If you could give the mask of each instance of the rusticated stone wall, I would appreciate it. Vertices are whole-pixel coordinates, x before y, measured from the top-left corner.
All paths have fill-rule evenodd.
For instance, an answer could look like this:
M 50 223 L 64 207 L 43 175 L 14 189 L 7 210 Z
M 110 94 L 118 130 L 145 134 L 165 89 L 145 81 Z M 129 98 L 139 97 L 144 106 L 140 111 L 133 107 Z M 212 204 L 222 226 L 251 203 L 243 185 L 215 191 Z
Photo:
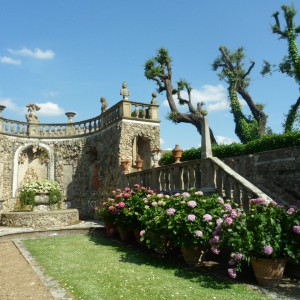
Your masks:
M 287 148 L 257 153 L 252 155 L 248 155 L 224 159 L 223 161 L 237 172 L 259 188 L 270 196 L 275 200 L 279 200 L 282 202 L 286 202 L 290 204 L 300 205 L 300 147 L 293 147 L 291 148 Z
M 20 164 L 22 153 L 28 149 L 43 149 L 42 153 L 47 153 L 49 158 L 46 162 L 48 170 L 48 178 L 58 181 L 63 191 L 65 208 L 78 208 L 81 218 L 87 218 L 94 217 L 94 209 L 102 200 L 108 196 L 111 190 L 117 187 L 123 188 L 127 183 L 121 167 L 121 161 L 125 159 L 130 160 L 131 171 L 135 171 L 135 160 L 138 154 L 144 161 L 144 168 L 150 168 L 151 150 L 160 146 L 160 128 L 158 122 L 147 122 L 131 120 L 122 120 L 94 134 L 85 137 L 60 139 L 33 139 L 0 135 L 0 213 L 11 211 L 15 207 L 18 196 L 18 190 L 21 184 L 18 174 L 20 173 Z M 25 173 L 26 169 L 21 171 Z

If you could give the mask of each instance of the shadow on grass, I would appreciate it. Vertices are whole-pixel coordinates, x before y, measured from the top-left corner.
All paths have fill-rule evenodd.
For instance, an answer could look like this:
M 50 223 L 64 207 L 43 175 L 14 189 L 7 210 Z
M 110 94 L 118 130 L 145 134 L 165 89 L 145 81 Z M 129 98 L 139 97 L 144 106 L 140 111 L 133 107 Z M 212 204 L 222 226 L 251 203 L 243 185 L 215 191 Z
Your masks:
M 217 277 L 212 275 L 206 270 L 201 269 L 206 267 L 188 268 L 182 258 L 178 249 L 174 249 L 170 254 L 162 255 L 156 253 L 144 247 L 139 246 L 133 242 L 132 244 L 125 244 L 119 241 L 118 239 L 108 238 L 104 236 L 90 236 L 91 241 L 99 245 L 113 247 L 114 250 L 120 254 L 120 263 L 124 263 L 150 266 L 164 270 L 173 271 L 173 275 L 178 277 L 200 285 L 201 287 L 219 290 L 222 289 L 230 289 L 231 286 L 237 283 L 225 278 Z

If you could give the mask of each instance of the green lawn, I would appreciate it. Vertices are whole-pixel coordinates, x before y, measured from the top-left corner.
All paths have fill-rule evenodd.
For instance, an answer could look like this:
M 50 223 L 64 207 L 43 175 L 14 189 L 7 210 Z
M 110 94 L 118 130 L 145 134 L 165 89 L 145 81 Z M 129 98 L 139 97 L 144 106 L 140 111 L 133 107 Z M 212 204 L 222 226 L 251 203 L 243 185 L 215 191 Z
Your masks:
M 191 299 L 211 300 L 218 299 L 222 300 L 231 299 L 270 299 L 241 284 L 235 283 L 229 280 L 219 280 L 196 271 L 192 271 L 173 263 L 165 261 L 155 256 L 150 256 L 141 251 L 104 238 L 81 235 L 69 235 L 26 240 L 24 243 L 40 265 L 44 267 L 51 276 L 61 282 L 61 285 L 68 289 L 73 295 L 75 299 L 94 300 L 105 299 L 109 300 L 120 299 L 130 300 L 139 299 Z

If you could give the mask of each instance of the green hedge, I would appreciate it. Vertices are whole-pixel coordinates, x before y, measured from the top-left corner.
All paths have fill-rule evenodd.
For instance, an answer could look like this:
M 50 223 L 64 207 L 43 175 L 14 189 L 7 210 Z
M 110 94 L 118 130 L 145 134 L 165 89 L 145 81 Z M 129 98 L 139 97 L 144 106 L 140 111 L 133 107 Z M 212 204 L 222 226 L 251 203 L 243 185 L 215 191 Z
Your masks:
M 277 134 L 267 135 L 260 139 L 255 140 L 250 142 L 246 144 L 241 144 L 235 143 L 228 145 L 213 145 L 212 148 L 213 156 L 220 158 L 224 158 L 238 156 L 242 155 L 251 154 L 264 151 L 290 147 L 296 146 L 300 146 L 300 131 L 284 134 Z M 201 158 L 201 148 L 192 148 L 188 150 L 184 150 L 181 161 L 187 161 Z M 166 165 L 174 163 L 174 159 L 171 152 L 166 152 L 163 156 L 160 161 L 160 165 Z

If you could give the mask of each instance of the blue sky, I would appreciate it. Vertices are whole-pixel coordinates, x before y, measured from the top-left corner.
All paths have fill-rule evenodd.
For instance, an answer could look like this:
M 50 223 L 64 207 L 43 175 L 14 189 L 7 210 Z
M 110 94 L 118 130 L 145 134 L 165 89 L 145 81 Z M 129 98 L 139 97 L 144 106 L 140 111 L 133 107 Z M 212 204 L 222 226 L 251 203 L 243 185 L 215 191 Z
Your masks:
M 101 112 L 100 97 L 106 97 L 110 107 L 122 99 L 119 93 L 122 84 L 125 80 L 131 93 L 130 100 L 149 103 L 152 92 L 156 90 L 155 83 L 145 78 L 143 66 L 146 60 L 155 55 L 157 48 L 164 47 L 168 49 L 173 60 L 173 82 L 183 78 L 189 81 L 194 89 L 195 101 L 204 101 L 209 112 L 208 116 L 210 125 L 220 142 L 239 141 L 234 132 L 234 123 L 228 107 L 226 82 L 220 82 L 216 73 L 211 68 L 212 61 L 219 55 L 218 47 L 223 45 L 234 51 L 241 46 L 245 47 L 247 65 L 252 60 L 257 63 L 251 74 L 252 82 L 248 90 L 255 101 L 266 104 L 265 112 L 269 115 L 269 126 L 276 132 L 281 133 L 284 115 L 299 96 L 299 89 L 293 79 L 279 73 L 265 79 L 259 74 L 264 58 L 277 64 L 287 52 L 286 41 L 280 40 L 270 31 L 273 23 L 272 13 L 280 9 L 281 5 L 293 3 L 275 0 L 254 0 L 250 1 L 232 0 L 155 0 L 151 1 L 133 0 L 101 0 L 53 0 L 49 1 L 31 0 L 1 0 L 0 26 L 2 30 L 0 53 L 0 103 L 7 106 L 3 113 L 4 118 L 25 121 L 25 105 L 29 103 L 38 103 L 43 109 L 39 112 L 40 122 L 64 122 L 68 119 L 63 113 L 74 110 L 77 114 L 73 121 L 79 121 L 97 116 Z M 172 149 L 177 143 L 183 148 L 199 147 L 201 139 L 195 128 L 188 124 L 174 124 L 165 118 L 169 111 L 164 94 L 159 94 L 158 99 L 160 106 L 161 132 L 161 149 Z M 300 24 L 300 6 L 294 1 L 299 13 L 296 17 L 296 24 Z

